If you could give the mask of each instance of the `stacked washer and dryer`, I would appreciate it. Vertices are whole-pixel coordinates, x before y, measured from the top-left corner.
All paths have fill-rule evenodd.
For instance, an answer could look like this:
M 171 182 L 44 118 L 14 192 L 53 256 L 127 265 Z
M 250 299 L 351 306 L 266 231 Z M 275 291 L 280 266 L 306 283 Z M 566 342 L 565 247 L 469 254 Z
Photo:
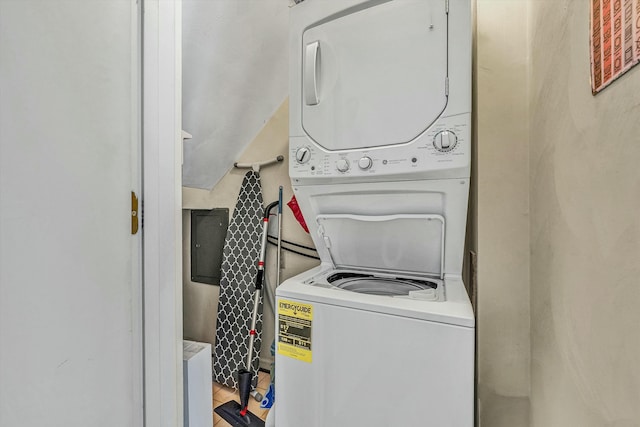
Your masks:
M 276 423 L 278 427 L 406 426 L 469 427 L 474 424 L 474 314 L 461 277 L 463 261 L 471 159 L 471 1 L 463 0 L 306 0 L 291 9 L 290 126 L 290 173 L 294 191 L 321 259 L 321 265 L 284 282 L 277 290 Z

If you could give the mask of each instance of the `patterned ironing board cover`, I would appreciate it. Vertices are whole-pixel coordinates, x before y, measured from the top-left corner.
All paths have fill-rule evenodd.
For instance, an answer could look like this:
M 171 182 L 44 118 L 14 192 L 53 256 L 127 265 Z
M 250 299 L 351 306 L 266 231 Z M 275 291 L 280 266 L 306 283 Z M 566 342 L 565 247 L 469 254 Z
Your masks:
M 257 269 L 260 251 L 263 211 L 263 201 L 259 174 L 254 171 L 248 171 L 244 178 L 232 219 L 229 225 L 224 245 L 216 331 L 216 339 L 214 348 L 213 379 L 219 383 L 237 389 L 237 371 L 245 366 L 248 349 L 248 333 L 250 329 Z M 259 351 L 261 347 L 262 298 L 259 305 L 252 365 L 254 388 L 257 384 L 259 360 Z

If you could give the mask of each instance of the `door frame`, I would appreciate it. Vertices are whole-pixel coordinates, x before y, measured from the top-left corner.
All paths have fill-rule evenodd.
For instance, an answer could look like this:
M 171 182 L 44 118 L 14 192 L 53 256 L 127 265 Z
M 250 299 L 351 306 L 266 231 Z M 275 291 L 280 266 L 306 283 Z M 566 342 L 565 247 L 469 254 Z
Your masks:
M 183 423 L 182 336 L 182 189 L 181 89 L 182 83 L 181 38 L 182 0 L 142 0 L 142 55 L 143 67 L 142 80 L 143 202 L 143 275 L 144 369 L 144 405 L 145 427 L 181 427 Z

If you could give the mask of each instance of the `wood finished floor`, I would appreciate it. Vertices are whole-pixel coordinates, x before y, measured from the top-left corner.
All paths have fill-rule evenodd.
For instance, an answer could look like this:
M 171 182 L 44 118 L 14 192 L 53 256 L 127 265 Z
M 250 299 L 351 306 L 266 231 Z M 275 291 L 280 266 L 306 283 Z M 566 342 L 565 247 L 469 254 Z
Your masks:
M 239 394 L 234 390 L 213 382 L 213 408 L 232 400 L 239 402 Z M 265 420 L 269 409 L 260 409 L 260 402 L 254 401 L 256 400 L 250 397 L 249 406 L 249 410 L 254 414 L 264 420 Z M 259 372 L 257 391 L 264 395 L 270 382 L 270 374 L 263 372 Z M 218 414 L 214 413 L 213 416 L 213 425 L 216 427 L 229 427 L 231 425 L 221 418 Z

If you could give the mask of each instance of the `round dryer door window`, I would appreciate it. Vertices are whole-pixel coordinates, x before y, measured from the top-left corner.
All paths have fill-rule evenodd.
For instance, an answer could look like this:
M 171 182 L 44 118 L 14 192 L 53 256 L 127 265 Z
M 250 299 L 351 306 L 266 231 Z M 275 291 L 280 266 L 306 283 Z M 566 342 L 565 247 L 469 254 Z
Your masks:
M 446 2 L 442 0 L 403 0 L 383 2 L 366 2 L 307 29 L 303 34 L 302 111 L 303 127 L 308 136 L 325 149 L 334 151 L 395 145 L 411 142 L 437 120 L 446 107 L 447 55 L 447 23 Z

